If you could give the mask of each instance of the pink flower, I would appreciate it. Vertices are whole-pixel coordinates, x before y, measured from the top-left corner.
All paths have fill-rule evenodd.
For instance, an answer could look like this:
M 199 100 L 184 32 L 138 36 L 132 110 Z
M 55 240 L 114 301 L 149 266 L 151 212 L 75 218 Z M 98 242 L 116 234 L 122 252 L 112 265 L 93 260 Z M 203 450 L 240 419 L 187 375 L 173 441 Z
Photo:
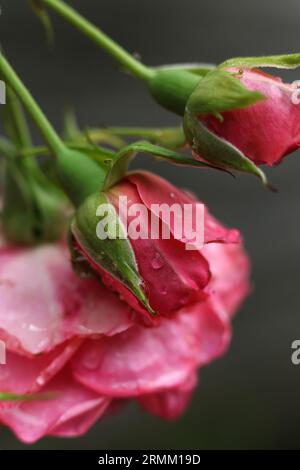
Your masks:
M 192 196 L 183 191 L 178 189 L 167 181 L 151 173 L 145 172 L 136 172 L 130 174 L 106 193 L 107 201 L 119 211 L 120 196 L 127 196 L 128 208 L 134 204 L 138 204 L 147 209 L 145 213 L 141 213 L 141 228 L 147 227 L 146 237 L 133 239 L 128 232 L 129 243 L 135 260 L 143 291 L 153 311 L 162 315 L 168 316 L 175 313 L 183 307 L 192 305 L 196 302 L 204 300 L 207 296 L 205 289 L 209 282 L 211 274 L 209 263 L 201 248 L 194 250 L 187 250 L 184 237 L 175 239 L 175 228 L 182 223 L 175 214 L 174 218 L 166 218 L 156 209 L 157 205 L 165 204 L 169 207 L 175 204 L 182 208 L 188 203 L 194 210 L 199 202 Z M 96 238 L 96 226 L 99 219 L 94 218 L 87 236 L 85 232 L 87 225 L 86 214 L 96 213 L 98 195 L 94 196 L 79 212 L 73 226 L 74 246 L 100 275 L 105 284 L 122 295 L 135 310 L 147 313 L 128 286 L 120 279 L 110 273 L 95 256 L 96 251 L 95 245 L 91 246 L 90 241 L 91 237 Z M 204 231 L 205 245 L 213 242 L 226 243 L 239 243 L 239 232 L 225 228 L 205 210 Z M 150 232 L 151 228 L 150 215 L 152 220 L 157 219 L 168 228 L 171 235 L 170 239 L 153 239 Z M 121 212 L 118 215 L 122 223 L 125 219 L 125 214 Z
M 266 99 L 248 107 L 223 113 L 223 122 L 212 116 L 201 117 L 202 121 L 207 125 L 210 130 L 236 147 L 246 156 L 256 164 L 266 164 L 270 166 L 280 163 L 283 157 L 297 149 L 300 145 L 300 105 L 293 102 L 293 95 L 298 90 L 291 84 L 283 83 L 281 79 L 257 70 L 244 69 L 240 72 L 236 69 L 228 70 L 237 73 L 237 77 L 249 90 L 262 92 Z
M 71 270 L 67 249 L 60 245 L 46 245 L 31 249 L 2 246 L 0 250 L 0 339 L 5 341 L 7 349 L 7 364 L 0 366 L 0 391 L 22 394 L 55 391 L 55 395 L 49 400 L 24 401 L 16 403 L 0 401 L 0 422 L 13 430 L 20 440 L 30 444 L 46 435 L 61 436 L 78 436 L 84 433 L 102 416 L 107 414 L 121 401 L 135 399 L 148 411 L 167 419 L 175 418 L 185 410 L 196 384 L 198 368 L 223 354 L 230 340 L 230 318 L 236 310 L 248 291 L 248 260 L 240 244 L 210 243 L 203 248 L 202 256 L 210 270 L 211 275 L 203 290 L 205 296 L 191 304 L 180 309 L 177 315 L 162 319 L 154 328 L 147 328 L 137 321 L 141 317 L 134 312 L 112 292 L 108 290 L 95 279 L 80 279 Z

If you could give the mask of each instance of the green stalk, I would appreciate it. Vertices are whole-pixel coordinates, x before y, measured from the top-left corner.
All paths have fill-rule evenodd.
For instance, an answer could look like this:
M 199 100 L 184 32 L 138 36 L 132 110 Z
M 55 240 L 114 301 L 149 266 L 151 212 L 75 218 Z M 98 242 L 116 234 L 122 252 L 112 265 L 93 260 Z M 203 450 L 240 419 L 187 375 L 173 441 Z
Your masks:
M 15 149 L 14 147 L 9 140 L 1 136 L 0 137 L 0 155 L 5 157 L 8 158 L 13 158 L 13 157 L 15 153 Z
M 55 154 L 65 151 L 65 146 L 60 138 L 28 90 L 23 84 L 2 53 L 0 53 L 0 70 L 3 77 L 22 102 L 35 123 L 39 129 L 50 148 Z
M 61 182 L 63 187 L 75 205 L 79 205 L 92 193 L 98 191 L 106 177 L 107 168 L 100 167 L 99 163 L 93 160 L 83 151 L 72 150 L 66 146 L 54 129 L 30 93 L 4 56 L 0 52 L 0 70 L 1 74 L 7 83 L 13 90 L 16 94 L 42 134 L 46 143 L 56 158 L 56 165 Z
M 9 86 L 7 88 L 7 105 L 10 111 L 12 120 L 16 134 L 18 142 L 18 146 L 22 148 L 31 147 L 31 138 L 30 134 L 24 114 L 20 103 L 16 95 Z
M 193 73 L 183 69 L 169 68 L 149 68 L 137 60 L 97 27 L 87 20 L 81 15 L 61 0 L 39 0 L 41 4 L 49 7 L 74 26 L 81 32 L 118 61 L 125 69 L 132 72 L 133 75 L 144 82 L 152 96 L 161 106 L 181 116 L 185 115 L 184 114 L 187 101 L 199 83 L 201 77 Z
M 39 0 L 44 4 L 55 11 L 82 32 L 110 55 L 113 57 L 129 71 L 131 71 L 133 75 L 142 80 L 147 82 L 154 76 L 155 72 L 150 68 L 146 66 L 137 60 L 117 43 L 95 26 L 74 10 L 74 9 L 63 2 L 58 0 Z

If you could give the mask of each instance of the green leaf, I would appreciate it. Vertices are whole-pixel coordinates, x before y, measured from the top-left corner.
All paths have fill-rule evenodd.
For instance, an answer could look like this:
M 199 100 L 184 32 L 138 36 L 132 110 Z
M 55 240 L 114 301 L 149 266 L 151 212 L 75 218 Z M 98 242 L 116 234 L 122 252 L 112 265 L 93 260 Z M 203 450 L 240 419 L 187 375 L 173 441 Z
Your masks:
M 199 83 L 195 90 L 190 97 L 187 104 L 187 109 L 193 114 L 210 114 L 217 115 L 220 113 L 231 110 L 245 107 L 264 99 L 264 97 L 261 93 L 252 91 L 247 88 L 231 73 L 219 70 L 216 70 L 208 73 Z
M 130 127 L 108 127 L 106 131 L 113 135 L 123 137 L 144 139 L 156 144 L 172 149 L 177 149 L 184 146 L 185 142 L 185 136 L 182 127 L 158 128 Z
M 251 68 L 260 67 L 280 68 L 287 69 L 294 69 L 300 66 L 300 54 L 296 53 L 295 54 L 275 55 L 271 56 L 251 57 L 238 57 L 229 59 L 220 64 L 217 68 L 221 69 L 235 67 Z
M 269 186 L 266 176 L 256 165 L 234 146 L 225 140 L 217 136 L 208 130 L 206 126 L 201 123 L 197 118 L 187 111 L 185 117 L 184 123 L 187 137 L 193 150 L 201 157 L 213 164 L 221 168 L 229 170 L 236 170 L 252 174 L 260 178 L 264 186 Z
M 6 392 L 0 392 L 0 401 L 30 401 L 49 400 L 53 399 L 58 396 L 56 392 L 41 393 L 23 394 L 17 394 Z
M 33 10 L 40 20 L 45 30 L 46 34 L 47 41 L 49 45 L 49 46 L 53 46 L 54 42 L 54 33 L 51 21 L 49 16 L 45 7 L 40 0 L 29 0 L 29 2 Z
M 93 261 L 127 287 L 135 295 L 150 314 L 155 315 L 144 292 L 133 250 L 129 241 L 126 237 L 125 231 L 115 209 L 108 199 L 107 195 L 102 192 L 98 192 L 90 196 L 78 209 L 71 226 L 71 230 L 75 239 Z M 109 222 L 107 225 L 107 238 L 103 240 L 97 236 L 97 226 L 100 220 L 100 216 L 97 216 L 97 208 L 103 204 L 109 204 Z

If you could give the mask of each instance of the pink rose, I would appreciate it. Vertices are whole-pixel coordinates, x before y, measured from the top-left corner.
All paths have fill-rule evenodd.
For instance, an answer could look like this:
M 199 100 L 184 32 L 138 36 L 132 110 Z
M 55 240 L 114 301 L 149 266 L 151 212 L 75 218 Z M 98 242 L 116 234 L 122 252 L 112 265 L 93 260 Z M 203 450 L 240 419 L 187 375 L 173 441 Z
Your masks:
M 181 308 L 175 316 L 163 318 L 152 328 L 145 327 L 138 321 L 141 317 L 95 279 L 80 279 L 71 270 L 67 248 L 61 245 L 46 245 L 34 248 L 17 248 L 3 245 L 0 249 L 0 339 L 7 344 L 7 364 L 0 366 L 0 391 L 21 394 L 54 391 L 55 395 L 49 400 L 14 402 L 0 402 L 0 422 L 13 430 L 20 440 L 30 444 L 46 435 L 59 436 L 78 436 L 84 433 L 102 416 L 114 409 L 116 404 L 134 398 L 148 411 L 167 419 L 172 419 L 180 415 L 186 407 L 196 385 L 198 368 L 223 354 L 230 340 L 230 319 L 249 290 L 248 277 L 249 270 L 248 259 L 240 244 L 210 243 L 205 246 L 201 255 L 209 267 L 210 277 L 203 289 L 202 299 Z M 143 199 L 147 201 L 147 194 L 143 194 Z
M 146 172 L 136 172 L 130 174 L 124 179 L 105 193 L 106 201 L 112 204 L 118 213 L 119 219 L 123 222 L 125 218 L 125 214 L 119 211 L 120 196 L 127 196 L 128 206 L 139 204 L 148 210 L 142 216 L 141 228 L 147 227 L 146 238 L 133 239 L 128 232 L 130 249 L 134 258 L 138 276 L 141 280 L 141 287 L 153 311 L 161 315 L 169 316 L 173 314 L 184 306 L 188 307 L 196 302 L 205 300 L 207 296 L 206 289 L 211 276 L 211 269 L 202 249 L 192 250 L 187 250 L 184 238 L 175 238 L 175 229 L 181 222 L 176 217 L 167 219 L 157 210 L 155 205 L 165 204 L 169 207 L 174 204 L 178 204 L 182 209 L 186 203 L 191 206 L 194 212 L 198 201 L 192 196 L 183 191 L 178 189 L 167 181 L 156 175 Z M 74 246 L 100 275 L 104 283 L 124 297 L 129 305 L 136 310 L 147 313 L 125 281 L 122 282 L 121 276 L 113 275 L 106 269 L 97 257 L 98 253 L 102 251 L 104 245 L 97 245 L 96 234 L 96 228 L 99 218 L 90 216 L 95 214 L 99 202 L 97 193 L 85 204 L 80 208 L 72 228 L 74 237 Z M 239 231 L 226 229 L 205 209 L 204 228 L 204 240 L 206 245 L 214 242 L 223 243 L 239 243 Z M 168 227 L 170 234 L 170 239 L 152 239 L 150 232 L 150 216 Z
M 223 122 L 212 116 L 201 117 L 202 121 L 207 125 L 210 130 L 233 145 L 256 164 L 266 164 L 270 166 L 280 163 L 283 157 L 297 149 L 300 145 L 300 106 L 293 101 L 293 95 L 297 90 L 294 85 L 284 83 L 281 79 L 254 69 L 244 69 L 240 71 L 236 69 L 229 69 L 229 71 L 237 73 L 237 77 L 248 89 L 262 93 L 267 98 L 245 108 L 223 113 Z

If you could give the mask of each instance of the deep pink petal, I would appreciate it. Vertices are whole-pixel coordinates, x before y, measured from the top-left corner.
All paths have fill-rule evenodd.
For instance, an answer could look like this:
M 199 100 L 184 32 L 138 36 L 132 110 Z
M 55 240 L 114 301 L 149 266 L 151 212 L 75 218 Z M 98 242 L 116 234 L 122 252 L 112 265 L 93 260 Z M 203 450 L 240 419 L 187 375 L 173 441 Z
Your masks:
M 149 210 L 153 204 L 160 204 L 165 203 L 171 206 L 175 203 L 182 207 L 186 204 L 191 204 L 195 210 L 196 203 L 202 202 L 185 191 L 176 187 L 166 180 L 155 174 L 143 171 L 130 173 L 126 179 L 135 184 L 138 193 L 141 200 Z M 227 242 L 239 242 L 239 232 L 236 230 L 232 230 L 225 227 L 212 216 L 205 206 L 205 214 L 204 239 L 206 244 L 214 241 Z M 175 224 L 180 225 L 181 221 L 176 216 L 171 220 L 170 229 L 174 236 L 175 232 Z M 195 224 L 196 218 L 195 213 L 193 210 L 192 224 L 193 230 L 197 229 Z M 168 221 L 159 213 L 153 208 L 154 212 L 159 216 L 167 223 Z
M 141 227 L 144 231 L 143 236 L 136 239 L 130 238 L 129 232 L 130 243 L 134 252 L 139 272 L 143 281 L 145 291 L 151 306 L 155 311 L 167 316 L 177 311 L 183 306 L 206 298 L 203 290 L 210 278 L 209 266 L 200 249 L 186 250 L 186 239 L 183 235 L 178 237 L 178 225 L 182 226 L 183 217 L 176 216 L 168 218 L 155 207 L 162 204 L 170 206 L 175 204 L 183 210 L 186 203 L 193 208 L 192 221 L 196 221 L 195 213 L 197 201 L 185 192 L 178 189 L 165 180 L 153 174 L 145 172 L 136 172 L 131 174 L 107 192 L 109 199 L 114 205 L 124 225 L 128 227 L 134 218 L 127 213 L 134 203 L 142 205 L 145 211 L 140 214 Z M 205 243 L 218 242 L 240 242 L 239 231 L 226 229 L 209 214 L 205 207 L 204 229 L 205 233 Z M 97 268 L 106 284 L 121 294 L 133 308 L 137 308 L 133 295 L 117 281 L 99 267 Z M 123 208 L 119 206 L 120 196 L 127 197 L 127 207 Z M 169 239 L 163 239 L 161 231 L 163 227 L 168 229 Z M 161 228 L 153 239 L 153 225 Z M 197 228 L 193 222 L 192 229 Z
M 265 95 L 266 99 L 255 104 L 245 108 L 223 113 L 223 123 L 211 116 L 204 119 L 209 129 L 235 146 L 249 158 L 257 164 L 264 164 L 273 165 L 279 163 L 283 157 L 299 147 L 300 143 L 300 106 L 292 103 L 292 95 L 295 89 L 292 85 L 283 83 L 279 78 L 254 70 L 244 70 L 240 77 L 241 82 L 250 90 L 258 91 Z

